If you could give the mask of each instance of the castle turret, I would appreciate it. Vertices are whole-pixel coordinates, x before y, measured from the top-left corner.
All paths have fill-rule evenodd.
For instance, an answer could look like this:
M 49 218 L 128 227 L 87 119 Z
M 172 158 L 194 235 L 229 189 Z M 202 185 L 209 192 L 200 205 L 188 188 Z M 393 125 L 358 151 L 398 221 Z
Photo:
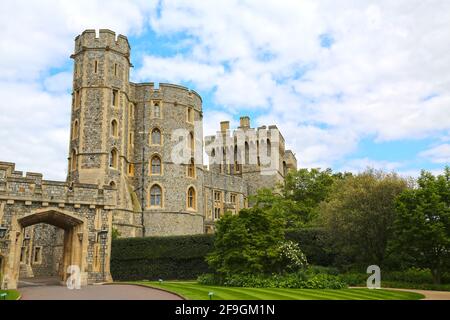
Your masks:
M 117 186 L 120 182 L 120 178 L 126 171 L 126 167 L 128 121 L 130 104 L 127 95 L 129 85 L 130 55 L 130 48 L 127 38 L 108 30 L 100 30 L 97 36 L 95 30 L 87 30 L 75 39 L 75 52 L 72 56 L 74 63 L 73 98 L 68 182 L 91 183 Z

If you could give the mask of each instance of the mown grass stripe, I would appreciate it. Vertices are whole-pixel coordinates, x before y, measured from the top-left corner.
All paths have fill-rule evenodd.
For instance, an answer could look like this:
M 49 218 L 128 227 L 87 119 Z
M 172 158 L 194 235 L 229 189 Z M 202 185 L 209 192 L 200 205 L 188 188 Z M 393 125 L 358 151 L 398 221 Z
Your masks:
M 255 299 L 253 300 L 265 300 L 269 299 L 278 300 L 296 300 L 297 298 L 295 295 L 283 293 L 276 290 L 267 289 L 259 288 L 227 288 L 227 290 L 235 292 L 239 292 L 245 290 L 245 292 L 251 293 L 252 295 Z
M 302 289 L 278 289 L 281 290 L 288 290 L 291 292 L 304 297 L 309 300 L 338 300 L 342 299 L 342 294 L 339 292 L 332 292 L 324 290 Z
M 289 298 L 291 300 L 311 300 L 311 297 L 315 297 L 320 298 L 320 294 L 314 295 L 310 295 L 309 292 L 307 294 L 303 294 L 299 295 L 298 292 L 295 292 L 291 289 L 268 288 L 253 288 L 250 290 L 254 290 L 260 292 L 264 292 L 264 294 L 269 296 L 270 297 L 274 292 L 278 295 L 285 296 Z
M 205 300 L 209 299 L 208 292 L 214 292 L 213 300 L 304 300 L 397 300 L 420 299 L 422 295 L 408 292 L 380 290 L 371 290 L 362 288 L 354 289 L 329 290 L 273 288 L 247 288 L 208 286 L 201 285 L 195 282 L 187 281 L 182 282 L 164 282 L 163 284 L 152 282 L 138 282 L 140 283 L 177 293 L 189 299 L 198 300 Z
M 159 287 L 162 288 L 170 290 L 174 290 L 174 292 L 180 292 L 181 294 L 189 299 L 194 300 L 205 300 L 209 298 L 208 295 L 209 292 L 203 288 L 199 288 L 194 286 L 190 286 L 170 285 L 164 285 Z

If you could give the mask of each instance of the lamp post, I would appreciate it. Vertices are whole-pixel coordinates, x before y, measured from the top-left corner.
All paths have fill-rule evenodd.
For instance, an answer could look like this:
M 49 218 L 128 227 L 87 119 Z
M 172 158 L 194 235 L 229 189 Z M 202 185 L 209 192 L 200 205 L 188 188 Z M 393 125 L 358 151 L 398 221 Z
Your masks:
M 4 239 L 6 236 L 6 234 L 8 230 L 8 228 L 3 226 L 0 226 L 0 239 Z
M 102 248 L 102 276 L 104 282 L 105 280 L 105 257 L 106 245 L 106 241 L 108 233 L 108 230 L 104 229 L 100 231 L 99 230 L 98 235 L 101 240 Z

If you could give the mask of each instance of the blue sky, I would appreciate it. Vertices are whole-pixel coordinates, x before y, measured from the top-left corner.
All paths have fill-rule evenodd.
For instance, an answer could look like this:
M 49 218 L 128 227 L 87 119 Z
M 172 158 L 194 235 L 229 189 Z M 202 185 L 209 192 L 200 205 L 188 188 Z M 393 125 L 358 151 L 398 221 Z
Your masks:
M 86 29 L 106 28 L 128 36 L 132 49 L 132 81 L 174 82 L 190 87 L 203 95 L 206 134 L 214 133 L 221 120 L 229 120 L 236 126 L 240 116 L 250 115 L 254 126 L 277 124 L 285 137 L 288 145 L 297 155 L 300 167 L 330 167 L 336 170 L 361 171 L 368 167 L 396 171 L 402 174 L 415 176 L 423 169 L 439 172 L 450 162 L 450 58 L 448 51 L 450 3 L 436 0 L 425 5 L 420 1 L 403 0 L 395 1 L 320 1 L 256 1 L 127 1 L 111 0 L 106 7 L 103 1 L 83 0 L 75 3 L 54 0 L 6 1 L 0 16 L 2 23 L 0 30 L 0 93 L 3 97 L 0 110 L 0 161 L 16 162 L 19 170 L 43 172 L 48 179 L 64 179 L 68 146 L 72 61 L 68 58 L 72 52 L 74 37 Z

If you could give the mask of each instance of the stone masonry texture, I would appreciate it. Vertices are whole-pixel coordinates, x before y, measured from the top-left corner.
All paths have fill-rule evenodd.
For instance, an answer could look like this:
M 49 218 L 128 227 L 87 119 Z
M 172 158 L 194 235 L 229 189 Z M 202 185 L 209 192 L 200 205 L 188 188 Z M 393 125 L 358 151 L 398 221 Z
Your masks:
M 131 51 L 127 38 L 103 29 L 98 32 L 88 29 L 75 39 L 73 86 L 70 135 L 67 180 L 63 182 L 44 181 L 39 174 L 17 172 L 13 163 L 0 162 L 0 225 L 7 227 L 9 232 L 5 240 L 0 239 L 1 275 L 0 284 L 4 287 L 9 283 L 14 285 L 14 279 L 5 279 L 5 274 L 13 277 L 65 275 L 70 255 L 82 262 L 87 282 L 105 281 L 109 279 L 109 255 L 112 229 L 116 229 L 124 237 L 188 235 L 214 232 L 214 222 L 228 211 L 234 214 L 249 205 L 248 197 L 261 188 L 275 187 L 282 182 L 287 171 L 297 169 L 297 161 L 293 152 L 285 149 L 284 138 L 275 126 L 252 128 L 248 117 L 241 118 L 241 126 L 235 131 L 229 131 L 229 123 L 223 122 L 214 136 L 203 138 L 203 109 L 201 96 L 193 90 L 175 84 L 130 83 Z M 259 163 L 265 145 L 271 147 L 271 166 Z M 257 138 L 238 141 L 238 131 Z M 209 167 L 203 164 L 203 155 L 206 150 L 209 157 Z M 156 131 L 160 133 L 159 143 L 154 142 L 151 134 Z M 106 238 L 99 237 L 103 229 L 109 232 Z M 155 159 L 158 164 L 156 172 L 151 171 Z M 222 160 L 216 161 L 219 154 L 224 156 Z M 156 195 L 150 191 L 159 190 Z

